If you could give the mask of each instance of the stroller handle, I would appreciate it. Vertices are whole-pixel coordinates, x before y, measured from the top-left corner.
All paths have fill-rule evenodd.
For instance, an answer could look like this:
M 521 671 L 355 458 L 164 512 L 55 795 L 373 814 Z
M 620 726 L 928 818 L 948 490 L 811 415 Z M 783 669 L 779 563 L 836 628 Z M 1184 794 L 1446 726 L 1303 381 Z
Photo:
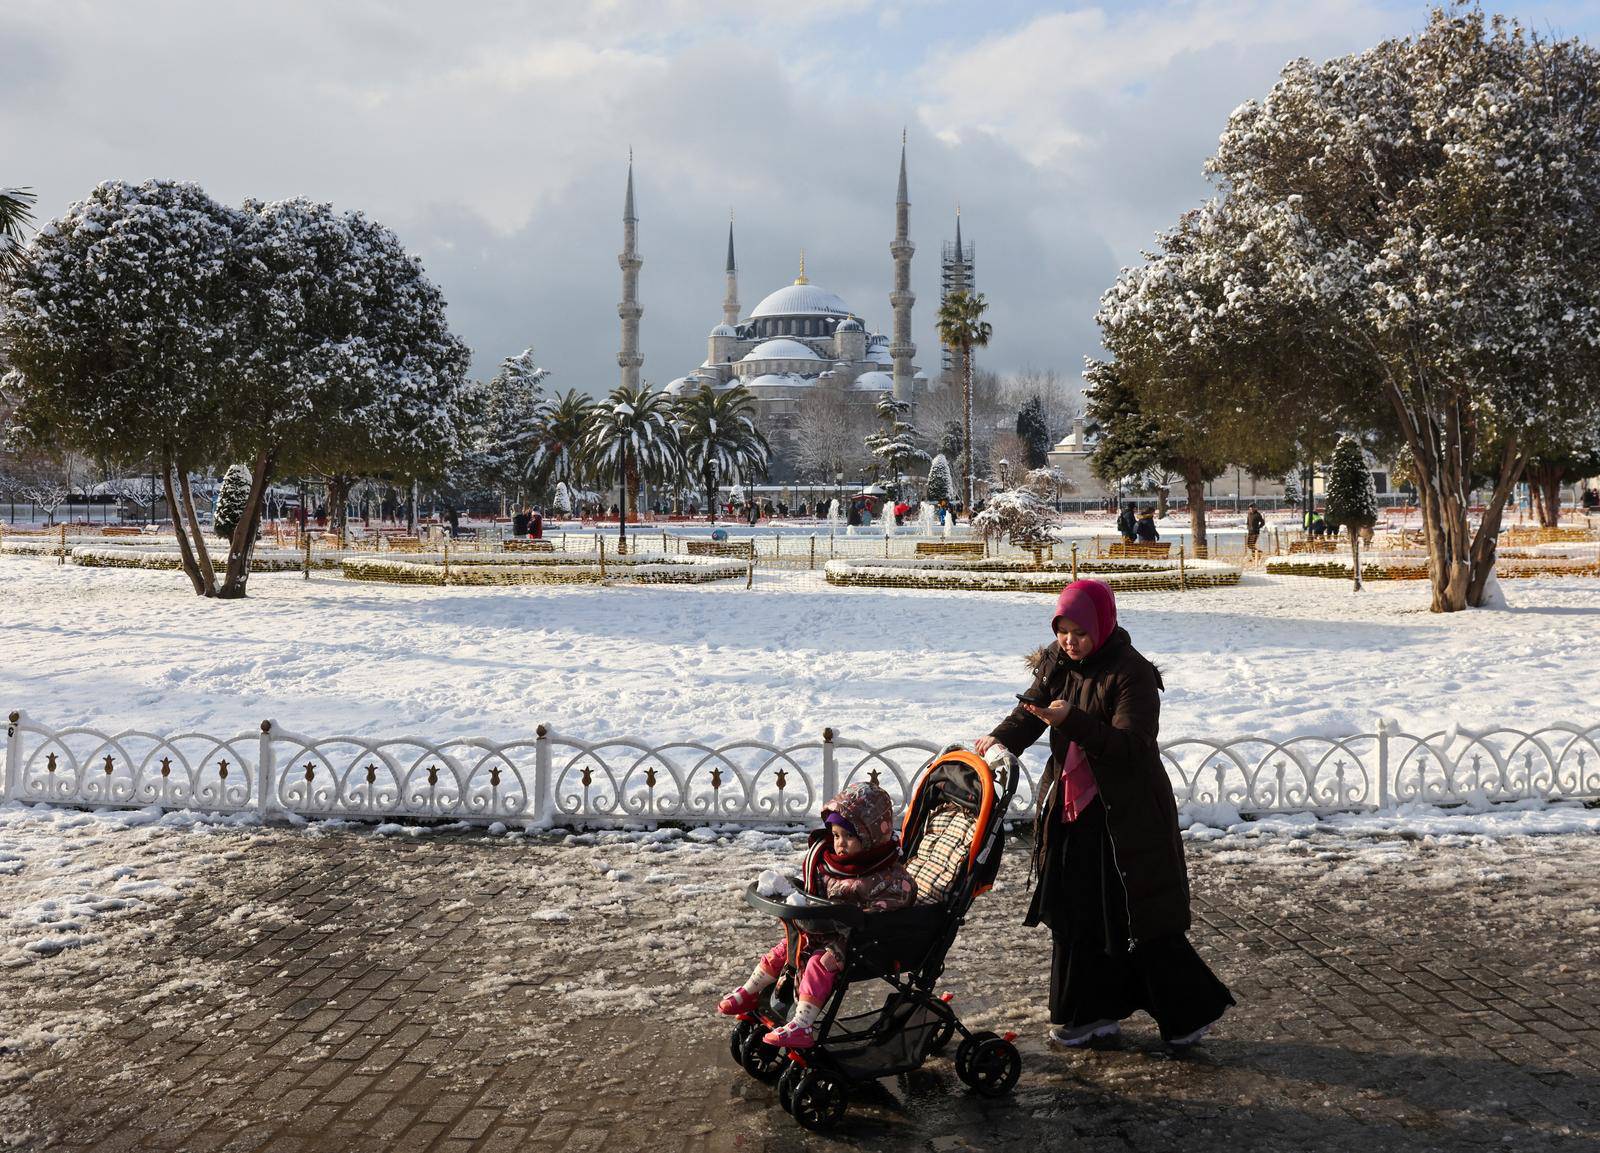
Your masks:
M 763 896 L 758 891 L 758 882 L 751 881 L 744 891 L 744 901 L 752 908 L 782 920 L 806 923 L 813 922 L 832 922 L 848 928 L 859 928 L 864 922 L 865 912 L 859 906 L 811 897 L 806 905 L 792 905 Z

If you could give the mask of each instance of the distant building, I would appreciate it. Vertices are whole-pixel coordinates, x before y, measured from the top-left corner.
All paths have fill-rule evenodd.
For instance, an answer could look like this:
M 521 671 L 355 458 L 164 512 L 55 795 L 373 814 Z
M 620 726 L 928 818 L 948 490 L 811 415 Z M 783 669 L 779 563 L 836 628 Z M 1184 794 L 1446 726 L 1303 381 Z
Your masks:
M 795 281 L 766 295 L 748 314 L 741 316 L 733 228 L 730 222 L 725 270 L 726 288 L 721 322 L 710 330 L 704 363 L 665 385 L 665 392 L 680 396 L 708 385 L 717 390 L 745 384 L 757 402 L 757 423 L 778 449 L 791 445 L 801 401 L 820 385 L 836 385 L 866 407 L 887 393 L 913 404 L 928 388 L 927 378 L 912 361 L 917 351 L 911 340 L 911 313 L 915 298 L 910 288 L 910 261 L 915 248 L 909 237 L 909 206 L 905 143 L 903 139 L 896 202 L 896 231 L 890 246 L 894 281 L 889 296 L 893 325 L 888 333 L 870 331 L 856 311 L 837 295 L 809 281 L 803 253 Z M 637 384 L 640 364 L 638 333 L 641 310 L 637 295 L 640 260 L 637 250 L 631 159 L 624 216 L 624 249 L 618 260 L 623 271 L 622 338 L 619 360 L 624 383 Z

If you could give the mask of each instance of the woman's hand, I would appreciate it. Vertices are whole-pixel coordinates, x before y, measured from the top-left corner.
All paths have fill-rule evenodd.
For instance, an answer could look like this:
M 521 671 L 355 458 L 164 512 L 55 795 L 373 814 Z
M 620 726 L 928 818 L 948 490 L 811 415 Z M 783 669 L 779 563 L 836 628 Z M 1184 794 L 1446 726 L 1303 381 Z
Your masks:
M 1054 726 L 1064 720 L 1070 709 L 1069 703 L 1063 699 L 1053 700 L 1048 706 L 1040 706 L 1024 703 L 1023 706 L 1029 713 L 1042 720 L 1048 725 Z
M 977 739 L 974 745 L 975 752 L 981 756 L 986 756 L 987 752 L 999 742 L 992 735 L 986 735 Z

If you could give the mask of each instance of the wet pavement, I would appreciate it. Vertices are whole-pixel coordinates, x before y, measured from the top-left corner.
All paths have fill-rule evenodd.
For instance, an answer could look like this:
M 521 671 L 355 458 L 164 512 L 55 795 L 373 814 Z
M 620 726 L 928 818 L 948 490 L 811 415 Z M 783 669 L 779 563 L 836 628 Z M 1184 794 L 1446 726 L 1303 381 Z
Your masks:
M 1166 1052 L 1149 1020 L 1134 1018 L 1119 1048 L 1062 1054 L 1043 1045 L 1048 938 L 1021 925 L 1023 861 L 1013 853 L 1002 888 L 979 904 L 950 959 L 948 987 L 975 1026 L 1018 1030 L 1024 1074 L 1011 1097 L 984 1101 L 960 1085 L 947 1058 L 857 1093 L 837 1133 L 807 1135 L 777 1106 L 774 1091 L 734 1068 L 712 1004 L 745 971 L 770 932 L 737 904 L 736 886 L 765 860 L 748 845 L 436 835 L 408 840 L 355 831 L 241 830 L 208 835 L 205 862 L 184 861 L 185 841 L 164 850 L 192 881 L 178 901 L 121 919 L 98 949 L 70 950 L 0 971 L 0 1001 L 37 1022 L 76 1021 L 53 1044 L 0 1047 L 0 1133 L 16 1148 L 232 1151 L 745 1150 L 1415 1150 L 1600 1148 L 1600 837 L 1349 841 L 1330 836 L 1260 845 L 1190 845 L 1197 919 L 1193 940 L 1241 1002 L 1206 1043 L 1181 1059 Z

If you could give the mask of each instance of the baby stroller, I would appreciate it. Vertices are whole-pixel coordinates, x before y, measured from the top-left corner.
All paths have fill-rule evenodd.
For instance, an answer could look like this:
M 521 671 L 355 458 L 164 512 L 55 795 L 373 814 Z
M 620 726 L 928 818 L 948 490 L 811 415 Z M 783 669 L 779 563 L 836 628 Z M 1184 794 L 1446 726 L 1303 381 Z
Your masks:
M 933 758 L 918 776 L 905 807 L 901 836 L 902 854 L 919 890 L 915 905 L 872 915 L 855 906 L 812 898 L 802 905 L 762 896 L 753 882 L 745 892 L 745 903 L 782 921 L 788 948 L 787 968 L 750 1014 L 741 1018 L 730 1036 L 731 1055 L 751 1076 L 777 1085 L 780 1104 L 807 1130 L 829 1130 L 845 1115 L 850 1085 L 915 1070 L 960 1035 L 953 1062 L 959 1079 L 980 1094 L 998 1098 L 1013 1089 L 1022 1068 L 1013 1033 L 971 1032 L 951 1008 L 951 994 L 935 994 L 946 956 L 974 898 L 990 888 L 1001 864 L 1005 818 L 1020 772 L 1016 759 L 997 749 L 995 766 L 971 751 L 952 745 Z M 762 1040 L 766 1032 L 787 1020 L 796 986 L 800 934 L 808 929 L 834 931 L 849 929 L 846 964 L 818 1018 L 816 1045 L 803 1051 L 776 1048 Z M 889 986 L 881 1007 L 846 1017 L 839 1013 L 851 983 L 878 980 Z M 811 882 L 823 845 L 819 842 L 806 854 L 805 880 Z

